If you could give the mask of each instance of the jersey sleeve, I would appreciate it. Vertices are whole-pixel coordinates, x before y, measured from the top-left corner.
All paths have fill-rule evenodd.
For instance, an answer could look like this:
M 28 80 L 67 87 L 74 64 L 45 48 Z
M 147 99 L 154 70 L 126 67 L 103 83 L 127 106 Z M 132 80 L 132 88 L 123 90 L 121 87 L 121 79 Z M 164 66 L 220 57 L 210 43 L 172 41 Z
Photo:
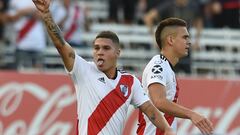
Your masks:
M 132 88 L 133 95 L 132 97 L 131 104 L 135 106 L 135 107 L 139 107 L 140 106 L 144 103 L 149 100 L 149 98 L 143 89 L 141 84 L 139 80 L 135 77 L 134 78 L 134 82 Z
M 147 71 L 148 69 L 146 76 L 147 88 L 150 84 L 155 83 L 159 83 L 165 86 L 166 86 L 166 81 L 167 75 L 166 77 L 167 69 L 166 70 L 165 65 L 166 63 L 162 60 L 158 61 L 156 61 L 151 63 L 148 68 Z
M 65 67 L 66 72 L 71 75 L 76 74 L 81 76 L 86 74 L 86 70 L 89 69 L 90 69 L 90 64 L 88 62 L 78 55 L 77 54 L 75 51 L 75 58 L 73 66 L 73 69 L 70 71 L 68 71 Z

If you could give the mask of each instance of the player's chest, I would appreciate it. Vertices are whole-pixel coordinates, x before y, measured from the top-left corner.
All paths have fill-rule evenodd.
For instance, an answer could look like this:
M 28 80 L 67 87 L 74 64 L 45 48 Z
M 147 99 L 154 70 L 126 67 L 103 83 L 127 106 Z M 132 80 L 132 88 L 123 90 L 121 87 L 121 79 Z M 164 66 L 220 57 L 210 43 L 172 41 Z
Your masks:
M 128 99 L 131 94 L 131 86 L 121 81 L 121 78 L 116 78 L 115 80 L 109 79 L 105 76 L 101 76 L 100 74 L 95 80 L 91 82 L 92 84 L 92 89 L 96 95 L 97 95 L 99 99 L 102 99 L 106 97 L 111 95 L 113 97 L 124 99 Z

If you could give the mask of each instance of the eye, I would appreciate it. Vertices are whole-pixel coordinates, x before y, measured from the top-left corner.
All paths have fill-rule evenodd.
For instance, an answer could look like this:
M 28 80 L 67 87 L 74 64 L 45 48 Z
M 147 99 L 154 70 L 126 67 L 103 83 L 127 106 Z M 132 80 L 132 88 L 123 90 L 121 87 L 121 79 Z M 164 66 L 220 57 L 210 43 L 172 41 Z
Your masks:
M 94 46 L 94 50 L 99 50 L 101 48 L 98 46 Z
M 184 39 L 188 40 L 190 37 L 186 35 L 187 36 L 183 36 Z
M 109 46 L 104 46 L 103 49 L 106 50 L 110 50 L 112 48 Z

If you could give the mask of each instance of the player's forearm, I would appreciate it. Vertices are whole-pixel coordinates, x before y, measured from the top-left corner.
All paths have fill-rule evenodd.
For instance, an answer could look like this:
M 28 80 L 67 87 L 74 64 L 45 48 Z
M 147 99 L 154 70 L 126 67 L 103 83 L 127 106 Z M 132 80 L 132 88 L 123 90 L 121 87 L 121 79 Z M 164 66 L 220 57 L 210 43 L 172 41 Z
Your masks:
M 187 108 L 170 101 L 166 99 L 161 99 L 156 103 L 153 104 L 161 111 L 165 113 L 167 113 L 176 117 L 188 119 L 190 119 L 193 112 L 192 110 L 191 112 L 191 110 Z
M 146 101 L 148 102 L 144 103 L 144 106 L 140 108 L 141 111 L 146 114 L 146 115 L 149 119 L 155 126 L 163 131 L 170 130 L 171 128 L 166 120 L 163 116 L 158 110 L 157 108 L 153 106 L 153 105 L 150 101 Z
M 148 118 L 149 118 L 149 119 L 155 126 L 163 131 L 172 130 L 168 123 L 161 113 L 156 109 L 156 110 L 151 113 Z
M 33 8 L 24 8 L 26 9 L 18 10 L 16 14 L 13 15 L 7 14 L 6 15 L 7 18 L 6 18 L 8 22 L 15 22 L 19 20 L 21 18 L 25 16 L 34 17 L 36 17 L 36 10 Z
M 17 15 L 19 18 L 25 16 L 32 16 L 36 15 L 36 9 L 34 8 L 24 8 L 26 9 L 19 10 L 17 13 Z
M 66 42 L 59 27 L 58 26 L 54 21 L 50 12 L 49 10 L 47 13 L 46 11 L 43 15 L 42 13 L 43 22 L 44 22 L 47 29 L 47 31 L 53 42 L 56 48 L 59 49 L 63 47 L 66 43 Z
M 9 19 L 8 15 L 4 13 L 0 13 L 0 24 L 6 24 L 9 20 Z

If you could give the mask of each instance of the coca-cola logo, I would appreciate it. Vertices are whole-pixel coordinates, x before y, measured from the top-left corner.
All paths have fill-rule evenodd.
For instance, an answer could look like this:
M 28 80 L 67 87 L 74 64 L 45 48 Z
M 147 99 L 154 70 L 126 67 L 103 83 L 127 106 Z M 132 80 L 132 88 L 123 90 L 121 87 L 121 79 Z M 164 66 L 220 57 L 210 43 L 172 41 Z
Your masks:
M 197 107 L 193 109 L 197 112 L 198 112 L 211 119 L 216 119 L 216 121 L 214 129 L 214 133 L 217 135 L 240 135 L 240 128 L 239 121 L 237 121 L 235 120 L 238 119 L 239 120 L 240 112 L 240 98 L 239 98 L 234 102 L 225 110 L 225 109 L 221 107 L 217 108 L 201 107 Z M 183 135 L 187 133 L 192 134 L 190 135 L 200 134 L 200 132 L 197 128 L 193 126 L 191 122 L 187 120 L 184 120 L 180 119 L 178 131 L 178 134 Z M 236 121 L 239 124 L 238 125 L 233 123 Z
M 239 119 L 240 113 L 240 98 L 239 98 L 229 106 L 227 110 L 224 110 L 224 109 L 220 107 L 215 109 L 208 107 L 195 107 L 193 110 L 202 114 L 210 119 L 217 119 L 215 123 L 214 124 L 214 135 L 240 135 L 240 127 L 239 123 L 240 123 Z M 177 134 L 180 135 L 197 135 L 201 134 L 199 129 L 194 126 L 191 122 L 190 120 L 180 119 L 178 119 L 178 125 Z M 136 134 L 137 126 L 138 122 L 138 112 L 133 110 L 128 120 L 126 127 L 129 128 L 130 126 L 130 131 L 125 131 L 125 134 L 128 135 Z M 129 126 L 128 123 L 132 123 Z
M 45 134 L 54 135 L 52 134 L 65 135 L 69 134 L 72 130 L 74 122 L 70 121 L 62 121 L 58 118 L 65 108 L 73 104 L 76 100 L 75 95 L 72 91 L 71 87 L 68 85 L 61 85 L 55 90 L 51 93 L 46 89 L 34 83 L 23 83 L 12 82 L 1 85 L 0 90 L 0 116 L 2 117 L 0 123 L 0 135 L 14 135 L 18 134 L 25 135 L 32 135 Z M 35 100 L 39 101 L 43 104 L 36 104 L 39 108 L 36 113 L 31 116 L 25 116 L 28 117 L 32 117 L 28 125 L 24 119 L 26 118 L 20 119 L 16 119 L 10 123 L 7 123 L 8 127 L 5 126 L 7 125 L 1 121 L 13 115 L 18 115 L 18 111 L 19 107 L 22 111 L 31 111 L 31 108 L 27 107 L 21 106 L 21 102 L 30 98 L 23 95 L 26 93 L 30 94 Z
M 53 75 L 37 74 L 29 75 L 13 73 L 6 73 L 0 72 L 0 135 L 69 135 L 76 134 L 76 121 L 77 117 L 76 112 L 76 102 L 75 91 L 69 78 L 63 75 Z M 214 132 L 218 135 L 240 135 L 240 81 L 222 81 L 218 82 L 211 80 L 204 81 L 200 80 L 180 79 L 180 84 L 187 84 L 181 86 L 182 91 L 180 93 L 180 103 L 181 103 L 210 118 L 214 125 Z M 131 135 L 136 134 L 138 112 L 132 108 L 130 108 L 128 115 L 126 124 L 123 135 Z M 200 134 L 200 131 L 188 120 L 183 120 L 179 119 L 178 130 L 178 135 L 193 135 Z M 3 76 L 8 76 L 5 78 L 1 77 Z M 205 84 L 204 87 L 200 84 Z

